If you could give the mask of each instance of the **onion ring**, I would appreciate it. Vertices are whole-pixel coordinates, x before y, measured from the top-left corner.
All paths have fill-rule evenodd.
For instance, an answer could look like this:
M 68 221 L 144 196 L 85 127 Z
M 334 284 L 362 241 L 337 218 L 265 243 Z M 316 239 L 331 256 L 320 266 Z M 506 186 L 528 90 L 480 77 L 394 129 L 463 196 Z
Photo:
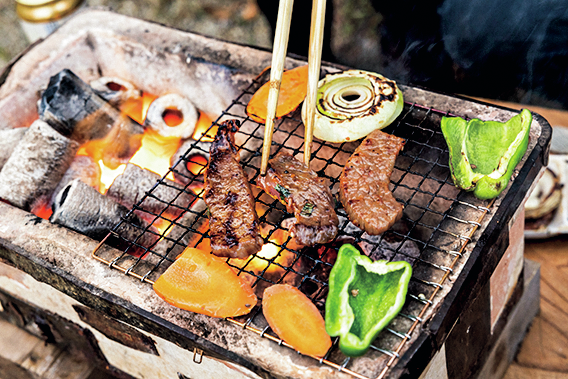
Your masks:
M 401 113 L 403 106 L 403 97 L 402 93 L 394 81 L 385 78 L 380 74 L 359 70 L 349 70 L 341 73 L 328 75 L 318 83 L 317 103 L 314 125 L 314 137 L 330 142 L 341 142 L 358 140 L 364 137 L 374 130 L 384 128 L 394 121 Z M 305 103 L 302 109 L 302 119 L 306 124 L 306 108 Z

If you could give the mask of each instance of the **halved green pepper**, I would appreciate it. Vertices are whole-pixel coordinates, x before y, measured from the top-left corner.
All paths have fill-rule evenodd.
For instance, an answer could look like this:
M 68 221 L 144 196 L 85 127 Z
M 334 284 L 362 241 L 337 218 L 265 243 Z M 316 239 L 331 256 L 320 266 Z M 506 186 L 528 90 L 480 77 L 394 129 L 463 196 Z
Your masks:
M 490 121 L 482 121 L 478 119 L 472 119 L 468 121 L 458 117 L 442 117 L 441 128 L 449 148 L 450 156 L 449 160 L 452 177 L 456 186 L 467 191 L 472 191 L 478 199 L 491 199 L 496 197 L 505 189 L 515 167 L 519 163 L 527 149 L 532 115 L 526 108 L 506 122 Z
M 380 331 L 397 315 L 405 302 L 408 285 L 412 272 L 412 266 L 407 262 L 373 261 L 365 255 L 360 254 L 356 248 L 349 244 L 343 244 L 339 250 L 337 259 L 331 271 L 329 281 L 329 291 L 326 303 L 325 323 L 327 333 L 331 336 L 340 336 L 339 347 L 346 356 L 359 356 L 364 354 Z

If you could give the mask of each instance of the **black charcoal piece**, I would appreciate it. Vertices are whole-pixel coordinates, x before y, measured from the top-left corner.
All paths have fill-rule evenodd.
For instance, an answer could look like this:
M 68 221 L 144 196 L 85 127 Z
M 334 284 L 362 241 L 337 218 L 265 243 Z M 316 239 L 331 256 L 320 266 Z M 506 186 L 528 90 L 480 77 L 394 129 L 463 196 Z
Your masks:
M 73 160 L 54 191 L 51 199 L 50 204 L 54 201 L 57 194 L 70 182 L 75 179 L 79 179 L 88 185 L 94 188 L 99 188 L 100 183 L 101 171 L 100 166 L 89 156 L 81 155 L 77 155 Z
M 50 221 L 76 231 L 96 240 L 101 240 L 116 226 L 121 222 L 116 231 L 126 245 L 126 240 L 149 248 L 156 242 L 159 237 L 157 230 L 135 214 L 130 214 L 127 218 L 128 209 L 79 180 L 75 179 L 71 182 L 58 193 L 52 206 L 53 212 Z M 123 219 L 127 220 L 121 223 Z
M 173 219 L 186 210 L 197 197 L 188 189 L 184 189 L 184 186 L 168 179 L 164 179 L 158 184 L 161 176 L 148 170 L 131 163 L 128 163 L 123 174 L 117 177 L 107 191 L 107 196 L 111 197 L 124 206 L 131 208 L 141 200 L 148 193 L 148 194 L 140 206 L 145 214 L 151 218 L 160 215 Z
M 43 93 L 38 106 L 39 117 L 63 135 L 81 143 L 108 138 L 112 143 L 108 145 L 109 152 L 113 157 L 125 162 L 137 151 L 141 144 L 141 139 L 144 128 L 112 106 L 101 97 L 87 84 L 67 68 L 51 77 L 47 88 Z
M 63 136 L 46 123 L 37 119 L 32 125 L 18 144 L 0 172 L 0 198 L 22 209 L 29 211 L 36 205 L 48 201 L 75 156 L 79 146 L 77 142 Z

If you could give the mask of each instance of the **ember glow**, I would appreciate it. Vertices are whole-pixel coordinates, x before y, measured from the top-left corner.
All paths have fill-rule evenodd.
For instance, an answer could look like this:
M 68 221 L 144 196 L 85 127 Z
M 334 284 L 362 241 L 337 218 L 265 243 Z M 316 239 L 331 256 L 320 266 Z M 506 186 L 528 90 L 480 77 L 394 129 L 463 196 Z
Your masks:
M 171 165 L 170 160 L 181 144 L 181 139 L 177 137 L 164 137 L 155 132 L 150 129 L 146 129 L 142 140 L 142 144 L 140 148 L 130 160 L 129 162 L 151 171 L 163 177 L 168 171 Z M 173 174 L 170 172 L 167 177 L 169 180 L 174 180 Z
M 142 126 L 145 120 L 150 104 L 158 97 L 147 93 L 143 93 L 141 97 L 137 99 L 127 100 L 120 108 L 121 112 L 122 112 L 131 118 Z
M 183 141 L 178 137 L 165 137 L 150 128 L 145 128 L 144 133 L 135 135 L 131 138 L 137 138 L 136 145 L 140 146 L 128 162 L 153 172 L 162 177 L 167 174 L 166 178 L 175 181 L 173 173 L 169 172 L 171 165 L 171 159 L 177 151 Z M 89 141 L 81 146 L 77 154 L 78 155 L 91 157 L 100 167 L 100 182 L 97 189 L 100 193 L 105 194 L 116 178 L 124 172 L 127 165 L 125 161 L 118 158 L 114 154 L 117 142 L 116 136 L 112 132 L 102 139 Z M 158 97 L 144 92 L 140 98 L 128 100 L 120 106 L 121 114 L 125 117 L 129 117 L 143 126 L 150 104 Z M 205 133 L 212 123 L 212 119 L 201 111 L 193 135 L 193 139 L 205 141 L 212 141 L 216 130 Z M 165 237 L 172 229 L 172 221 L 175 217 L 170 217 L 167 212 L 148 221 Z M 208 162 L 206 157 L 197 154 L 189 158 L 187 168 L 193 175 L 202 177 L 203 173 Z M 166 109 L 162 116 L 167 125 L 173 127 L 183 122 L 183 115 L 178 109 Z M 190 185 L 190 189 L 198 196 L 202 196 L 204 185 L 202 180 L 196 180 Z M 52 212 L 50 205 L 36 209 L 32 212 L 42 218 L 49 218 Z M 202 242 L 208 245 L 209 240 Z
M 32 212 L 35 215 L 43 219 L 48 220 L 51 216 L 53 212 L 51 208 L 48 204 L 42 204 L 42 205 L 33 209 Z
M 116 178 L 124 172 L 126 168 L 126 164 L 123 164 L 114 169 L 107 167 L 102 160 L 99 160 L 98 163 L 101 171 L 100 184 L 98 189 L 100 193 L 105 194 Z
M 248 271 L 252 271 L 257 274 L 265 272 L 268 273 L 272 273 L 285 270 L 279 266 L 288 267 L 294 259 L 294 253 L 286 248 L 281 247 L 288 238 L 288 233 L 285 231 L 280 229 L 275 231 L 269 239 L 269 242 L 263 245 L 261 251 L 246 259 L 231 259 L 231 261 L 235 266 L 242 267 Z
M 203 198 L 205 188 L 204 187 L 204 183 L 196 182 L 193 183 L 188 186 L 188 187 L 194 194 L 200 198 Z
M 182 123 L 183 119 L 183 115 L 181 111 L 177 109 L 167 109 L 163 112 L 162 117 L 163 119 L 167 126 L 174 127 Z
M 213 126 L 212 129 L 207 132 L 207 130 L 211 125 L 214 121 L 206 114 L 200 111 L 200 115 L 196 125 L 192 138 L 196 140 L 200 140 L 204 142 L 212 142 L 217 132 L 218 126 L 216 125 Z
M 189 157 L 186 166 L 189 172 L 196 176 L 202 174 L 205 169 L 208 162 L 208 160 L 203 155 L 199 154 L 196 154 Z
M 276 245 L 271 241 L 268 243 L 263 245 L 261 251 L 256 254 L 256 258 L 252 259 L 248 267 L 255 271 L 257 270 L 260 271 L 264 270 L 268 265 L 270 260 L 278 256 L 279 252 L 280 252 L 281 248 Z M 269 267 L 273 269 L 273 266 Z
M 290 250 L 281 246 L 288 240 L 289 233 L 281 229 L 276 229 L 269 239 L 269 242 L 263 245 L 262 249 L 256 254 L 244 259 L 239 259 L 233 258 L 229 259 L 230 265 L 241 268 L 259 275 L 263 273 L 267 273 L 280 274 L 284 271 L 284 267 L 290 267 L 296 255 Z M 208 223 L 204 223 L 193 236 L 189 241 L 188 246 L 197 248 L 207 252 L 211 252 L 210 239 L 200 237 L 208 231 Z M 268 234 L 268 232 L 262 232 L 262 236 Z M 249 274 L 244 275 L 252 280 Z
M 161 240 L 171 232 L 173 228 L 172 225 L 172 220 L 174 219 L 166 214 L 163 214 L 164 218 L 160 217 L 153 220 L 152 225 L 157 229 L 161 236 L 160 239 Z

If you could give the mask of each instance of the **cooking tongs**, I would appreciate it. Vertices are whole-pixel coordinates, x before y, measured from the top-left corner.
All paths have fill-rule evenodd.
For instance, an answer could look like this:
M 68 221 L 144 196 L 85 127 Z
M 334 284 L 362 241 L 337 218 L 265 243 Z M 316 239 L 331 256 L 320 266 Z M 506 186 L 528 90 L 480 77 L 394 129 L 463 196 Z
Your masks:
M 293 4 L 293 0 L 280 0 L 274 41 L 267 109 L 261 164 L 261 175 L 265 175 L 270 154 L 274 124 L 284 65 L 286 56 Z M 315 117 L 316 99 L 320 71 L 324 29 L 326 0 L 313 0 L 309 45 L 307 93 L 305 101 L 306 111 L 306 120 L 304 142 L 304 163 L 309 167 L 311 156 L 311 149 L 313 134 L 313 126 Z

